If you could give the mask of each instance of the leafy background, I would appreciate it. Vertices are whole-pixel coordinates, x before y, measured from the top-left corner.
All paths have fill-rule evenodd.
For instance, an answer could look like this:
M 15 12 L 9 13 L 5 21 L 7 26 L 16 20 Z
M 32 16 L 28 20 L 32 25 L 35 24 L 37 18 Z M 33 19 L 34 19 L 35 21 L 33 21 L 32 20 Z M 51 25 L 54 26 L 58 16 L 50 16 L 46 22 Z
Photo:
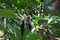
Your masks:
M 51 11 L 52 5 L 51 0 L 0 0 L 0 38 L 3 38 L 3 40 L 47 40 L 46 36 L 44 35 L 40 35 L 36 30 L 32 33 L 29 32 L 27 28 L 25 28 L 24 36 L 21 36 L 20 27 L 21 24 L 23 19 L 27 16 L 25 15 L 29 15 L 28 14 L 32 16 L 32 20 L 36 29 L 38 29 L 36 27 L 38 26 L 40 29 L 41 25 L 45 25 L 49 27 L 48 28 L 51 30 L 54 29 L 52 30 L 57 31 L 52 33 L 54 34 L 52 35 L 56 35 L 53 33 L 56 33 L 59 38 L 60 38 L 60 16 L 59 15 L 55 16 L 52 16 L 52 12 Z M 49 21 L 44 24 L 45 21 L 43 20 Z M 39 25 L 38 23 L 39 20 Z M 6 22 L 5 24 L 3 23 Z M 60 13 L 60 12 L 59 11 L 59 13 Z M 4 21 L 4 19 L 5 19 L 5 20 Z M 43 23 L 43 21 L 44 21 L 44 22 Z

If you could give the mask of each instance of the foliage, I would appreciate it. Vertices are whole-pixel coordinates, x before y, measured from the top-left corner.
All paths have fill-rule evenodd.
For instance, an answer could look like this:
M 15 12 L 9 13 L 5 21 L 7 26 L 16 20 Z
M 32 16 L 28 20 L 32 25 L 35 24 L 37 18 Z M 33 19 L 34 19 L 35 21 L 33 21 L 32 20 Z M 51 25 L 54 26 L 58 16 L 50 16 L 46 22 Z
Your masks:
M 11 10 L 0 10 L 0 16 L 8 18 L 16 17 L 15 16 Z
M 46 40 L 46 38 L 47 40 L 46 35 L 40 35 L 37 31 L 36 29 L 40 28 L 38 29 L 44 29 L 44 26 L 48 26 L 49 31 L 53 29 L 54 29 L 54 31 L 56 30 L 56 32 L 53 32 L 51 33 L 55 33 L 59 36 L 57 37 L 60 37 L 60 26 L 59 28 L 60 24 L 60 19 L 59 15 L 57 16 L 52 16 L 51 13 L 51 6 L 52 8 L 51 4 L 52 6 L 51 2 L 50 4 L 51 0 L 48 1 L 48 0 L 43 1 L 45 0 L 0 0 L 0 31 L 3 31 L 4 34 L 5 32 L 7 36 L 6 40 Z M 31 33 L 32 32 L 28 32 L 30 31 L 26 28 L 25 29 L 24 35 L 22 37 L 21 35 L 20 26 L 22 22 L 26 16 L 27 15 L 31 15 L 32 17 L 32 22 L 33 22 L 35 27 L 35 31 Z M 6 23 L 6 29 L 4 26 L 4 18 L 6 18 L 7 22 Z M 4 36 L 4 35 L 5 34 L 1 35 Z M 54 35 L 56 34 L 52 34 Z

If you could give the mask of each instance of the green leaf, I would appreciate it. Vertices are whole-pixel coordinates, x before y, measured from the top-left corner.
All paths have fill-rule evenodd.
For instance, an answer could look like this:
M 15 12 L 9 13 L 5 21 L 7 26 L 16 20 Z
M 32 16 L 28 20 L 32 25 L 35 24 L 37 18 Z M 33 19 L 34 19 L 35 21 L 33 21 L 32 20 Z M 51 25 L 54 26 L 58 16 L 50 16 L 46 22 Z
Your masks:
M 7 10 L 3 9 L 5 10 L 0 10 L 0 16 L 8 18 L 12 18 L 16 16 L 14 15 L 12 10 L 9 10 L 5 9 Z
M 39 3 L 41 3 L 41 1 L 39 0 L 35 0 Z
M 20 0 L 17 0 L 17 4 L 20 4 Z
M 4 31 L 5 30 L 3 25 L 0 25 L 0 30 Z
M 40 0 L 35 0 L 42 5 L 45 5 L 43 4 L 45 3 Z

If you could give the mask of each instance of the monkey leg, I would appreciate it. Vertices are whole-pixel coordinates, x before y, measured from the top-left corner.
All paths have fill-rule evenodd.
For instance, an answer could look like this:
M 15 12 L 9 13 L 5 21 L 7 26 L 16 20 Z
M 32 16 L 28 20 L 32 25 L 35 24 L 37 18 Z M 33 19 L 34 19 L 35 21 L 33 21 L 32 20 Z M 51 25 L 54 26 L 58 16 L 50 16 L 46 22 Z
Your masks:
M 29 30 L 31 33 L 32 28 L 31 24 L 30 26 L 29 24 Z
M 21 30 L 21 34 L 23 37 L 24 32 L 24 28 L 22 28 Z
M 21 28 L 21 34 L 23 37 L 24 31 L 24 21 L 22 21 Z
M 24 31 L 24 25 L 21 25 L 21 34 L 23 37 Z

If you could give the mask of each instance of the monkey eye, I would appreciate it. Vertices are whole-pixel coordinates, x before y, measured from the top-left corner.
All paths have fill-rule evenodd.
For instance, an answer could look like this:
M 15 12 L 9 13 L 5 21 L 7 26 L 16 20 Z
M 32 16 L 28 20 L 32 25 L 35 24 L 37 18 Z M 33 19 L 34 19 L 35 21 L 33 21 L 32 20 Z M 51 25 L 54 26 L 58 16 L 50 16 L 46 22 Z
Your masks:
M 26 17 L 29 18 L 31 17 Z

